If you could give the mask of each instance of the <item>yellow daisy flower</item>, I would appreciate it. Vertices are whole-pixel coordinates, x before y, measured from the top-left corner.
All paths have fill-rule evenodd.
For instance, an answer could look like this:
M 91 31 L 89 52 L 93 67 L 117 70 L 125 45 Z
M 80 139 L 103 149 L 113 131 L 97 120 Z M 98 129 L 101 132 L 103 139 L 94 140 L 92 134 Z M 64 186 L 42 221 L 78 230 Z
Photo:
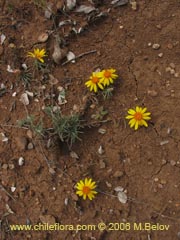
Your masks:
M 104 81 L 98 77 L 98 74 L 100 73 L 94 72 L 93 72 L 91 77 L 90 78 L 85 84 L 89 89 L 90 87 L 90 91 L 92 91 L 97 92 L 99 87 L 101 89 L 103 90 L 104 88 L 102 82 Z
M 45 49 L 41 49 L 41 51 L 38 47 L 36 50 L 35 48 L 33 52 L 28 52 L 27 56 L 30 57 L 34 58 L 38 60 L 43 63 L 44 63 L 44 59 L 43 59 L 46 55 L 47 57 Z
M 87 197 L 91 200 L 95 197 L 94 195 L 98 193 L 94 190 L 96 187 L 96 182 L 92 181 L 92 179 L 85 178 L 85 180 L 80 180 L 76 185 L 76 190 L 77 188 L 76 194 L 80 196 L 81 198 L 82 196 L 85 201 Z
M 116 73 L 116 70 L 112 68 L 110 69 L 106 69 L 99 73 L 99 77 L 103 80 L 103 85 L 105 86 L 107 85 L 108 87 L 111 83 L 112 85 L 114 81 L 118 76 Z
M 143 126 L 148 127 L 148 125 L 146 121 L 146 120 L 150 120 L 152 118 L 150 117 L 151 113 L 150 112 L 146 112 L 147 110 L 147 108 L 144 108 L 136 106 L 135 110 L 133 109 L 129 109 L 128 112 L 130 114 L 126 116 L 126 119 L 130 119 L 129 124 L 132 129 L 134 127 L 135 130 L 137 130 L 139 126 Z

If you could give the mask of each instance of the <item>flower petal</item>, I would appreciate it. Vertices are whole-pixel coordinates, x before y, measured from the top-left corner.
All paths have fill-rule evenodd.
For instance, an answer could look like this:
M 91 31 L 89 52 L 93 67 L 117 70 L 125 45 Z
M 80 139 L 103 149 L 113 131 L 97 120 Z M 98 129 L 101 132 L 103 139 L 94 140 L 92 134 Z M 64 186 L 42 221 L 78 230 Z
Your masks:
M 137 105 L 136 108 L 136 112 L 140 112 L 140 109 Z
M 135 130 L 137 130 L 139 126 L 138 120 L 137 122 L 136 120 L 135 126 Z
M 129 119 L 131 119 L 135 117 L 131 115 L 128 115 L 124 118 Z
M 137 112 L 135 110 L 131 109 L 129 109 L 128 112 L 129 114 L 133 115 Z

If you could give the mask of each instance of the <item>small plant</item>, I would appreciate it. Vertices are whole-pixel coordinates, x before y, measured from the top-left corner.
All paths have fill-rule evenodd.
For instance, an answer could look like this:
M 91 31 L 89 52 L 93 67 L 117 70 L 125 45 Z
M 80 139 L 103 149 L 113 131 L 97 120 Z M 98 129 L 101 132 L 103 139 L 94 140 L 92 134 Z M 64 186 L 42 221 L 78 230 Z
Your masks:
M 20 79 L 23 83 L 25 87 L 28 87 L 29 86 L 32 79 L 32 75 L 30 71 L 30 69 L 26 68 L 28 69 L 23 69 L 20 74 Z
M 108 98 L 112 97 L 114 88 L 112 87 L 107 87 L 109 88 L 105 88 L 102 92 L 103 98 L 106 99 L 110 99 Z
M 105 107 L 101 106 L 97 111 L 96 113 L 91 115 L 91 118 L 96 120 L 100 120 L 101 121 L 104 117 L 105 116 L 108 114 L 108 111 L 103 108 Z
M 135 110 L 133 109 L 129 109 L 128 112 L 129 115 L 126 116 L 126 119 L 129 119 L 129 124 L 132 129 L 134 127 L 135 130 L 137 130 L 139 126 L 143 126 L 148 127 L 148 125 L 146 121 L 151 119 L 151 116 L 150 118 L 151 113 L 150 112 L 146 112 L 147 110 L 147 108 L 144 108 L 136 106 Z
M 35 117 L 32 115 L 28 115 L 27 118 L 23 119 L 18 121 L 18 125 L 21 127 L 26 127 L 30 129 L 34 132 L 38 134 L 39 135 L 44 136 L 43 134 L 44 130 L 43 126 L 42 119 L 37 123 L 35 123 Z
M 81 180 L 76 184 L 75 188 L 77 189 L 76 194 L 83 198 L 85 201 L 87 198 L 88 197 L 91 201 L 94 198 L 97 193 L 97 191 L 95 190 L 97 186 L 96 187 L 96 183 L 94 180 L 93 182 L 91 178 L 85 178 L 85 181 Z
M 55 134 L 57 134 L 62 142 L 66 141 L 70 146 L 78 139 L 80 139 L 78 135 L 81 133 L 80 129 L 82 128 L 81 121 L 78 115 L 63 116 L 60 111 L 61 110 L 58 110 L 54 112 L 53 111 L 52 107 L 47 107 L 45 110 L 45 111 L 51 119 L 52 121 L 53 129 Z

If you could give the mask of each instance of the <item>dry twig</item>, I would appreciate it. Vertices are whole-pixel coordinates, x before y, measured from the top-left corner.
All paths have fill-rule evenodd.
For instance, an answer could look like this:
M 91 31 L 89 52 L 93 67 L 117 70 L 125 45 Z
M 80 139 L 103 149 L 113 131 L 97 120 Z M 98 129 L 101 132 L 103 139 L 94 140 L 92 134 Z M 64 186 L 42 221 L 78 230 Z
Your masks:
M 4 191 L 9 197 L 15 201 L 17 200 L 3 187 L 0 183 L 0 189 Z
M 95 53 L 98 51 L 96 50 L 92 50 L 81 54 L 70 60 L 68 60 L 63 63 L 62 62 L 62 66 L 63 66 L 70 62 L 82 57 L 86 55 L 93 54 L 91 53 Z

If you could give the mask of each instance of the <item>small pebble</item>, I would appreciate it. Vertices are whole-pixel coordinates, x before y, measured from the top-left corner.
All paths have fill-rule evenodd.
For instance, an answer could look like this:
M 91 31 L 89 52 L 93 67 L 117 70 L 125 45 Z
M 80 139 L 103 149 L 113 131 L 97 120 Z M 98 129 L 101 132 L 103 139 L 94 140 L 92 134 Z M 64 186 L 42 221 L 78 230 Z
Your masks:
M 160 58 L 164 57 L 163 56 L 163 53 L 159 53 L 158 56 Z
M 30 142 L 27 147 L 28 150 L 32 150 L 34 147 L 33 143 Z
M 162 189 L 163 187 L 163 185 L 159 183 L 158 186 L 158 188 Z
M 150 41 L 148 44 L 149 47 L 153 45 L 152 44 Z
M 160 180 L 158 178 L 154 178 L 154 182 L 158 182 Z
M 9 164 L 9 169 L 13 170 L 15 167 L 16 166 L 12 163 Z
M 171 128 L 168 128 L 167 131 L 168 136 L 171 132 Z
M 174 75 L 177 79 L 179 77 L 179 73 L 175 73 Z
M 163 166 L 164 165 L 168 162 L 164 159 L 162 161 Z
M 24 165 L 24 158 L 22 157 L 21 156 L 18 160 L 18 165 L 20 166 Z
M 98 152 L 101 156 L 104 152 L 103 147 L 101 145 L 98 150 Z
M 165 71 L 168 72 L 172 71 L 171 70 L 171 68 L 170 67 L 166 67 Z
M 27 147 L 28 142 L 26 137 L 17 137 L 15 138 L 17 146 L 19 149 L 20 150 L 25 150 Z
M 16 188 L 17 187 L 12 186 L 11 188 L 11 192 L 15 192 Z
M 171 69 L 170 72 L 171 75 L 174 75 L 175 74 L 175 70 L 173 69 Z
M 160 44 L 156 43 L 152 45 L 152 47 L 154 50 L 158 50 L 160 48 Z
M 69 201 L 67 197 L 66 199 L 65 197 L 64 203 L 67 207 Z
M 118 170 L 114 173 L 114 175 L 113 176 L 118 178 L 123 176 L 123 172 Z
M 28 138 L 32 139 L 33 135 L 32 131 L 31 130 L 27 130 L 27 133 L 26 134 Z
M 8 168 L 8 164 L 3 164 L 2 167 L 2 169 L 7 170 Z
M 74 193 L 72 193 L 71 196 L 74 201 L 78 201 L 78 196 Z
M 100 165 L 100 169 L 104 169 L 106 166 L 105 162 L 104 162 L 101 158 L 99 163 Z
M 167 182 L 166 180 L 161 180 L 161 184 L 165 185 Z
M 120 186 L 116 187 L 113 189 L 117 192 L 123 192 L 124 188 Z
M 169 66 L 174 69 L 175 69 L 175 64 L 174 63 L 170 63 Z
M 173 160 L 171 160 L 170 163 L 173 167 L 174 166 L 176 165 L 176 162 Z
M 155 26 L 159 29 L 163 29 L 162 28 L 161 24 L 159 24 Z
M 40 34 L 38 38 L 38 42 L 39 42 L 43 43 L 47 41 L 48 37 L 49 37 L 47 33 L 44 33 Z
M 16 45 L 13 43 L 11 43 L 7 46 L 10 48 L 16 48 Z
M 98 133 L 105 134 L 106 133 L 106 129 L 100 128 L 98 129 Z
M 106 181 L 106 184 L 108 188 L 112 188 L 112 184 Z
M 91 104 L 90 107 L 92 109 L 93 109 L 97 106 L 95 104 Z
M 132 10 L 136 11 L 137 9 L 137 2 L 135 0 L 131 0 L 130 2 L 132 9 Z
M 142 59 L 147 60 L 149 59 L 148 56 L 143 56 L 145 57 Z
M 173 49 L 173 46 L 170 42 L 167 46 L 168 49 Z
M 162 146 L 169 143 L 169 140 L 163 140 L 165 141 L 161 141 L 160 144 Z
M 149 95 L 153 97 L 156 97 L 158 95 L 157 91 L 153 90 L 149 90 L 147 91 L 148 95 Z

